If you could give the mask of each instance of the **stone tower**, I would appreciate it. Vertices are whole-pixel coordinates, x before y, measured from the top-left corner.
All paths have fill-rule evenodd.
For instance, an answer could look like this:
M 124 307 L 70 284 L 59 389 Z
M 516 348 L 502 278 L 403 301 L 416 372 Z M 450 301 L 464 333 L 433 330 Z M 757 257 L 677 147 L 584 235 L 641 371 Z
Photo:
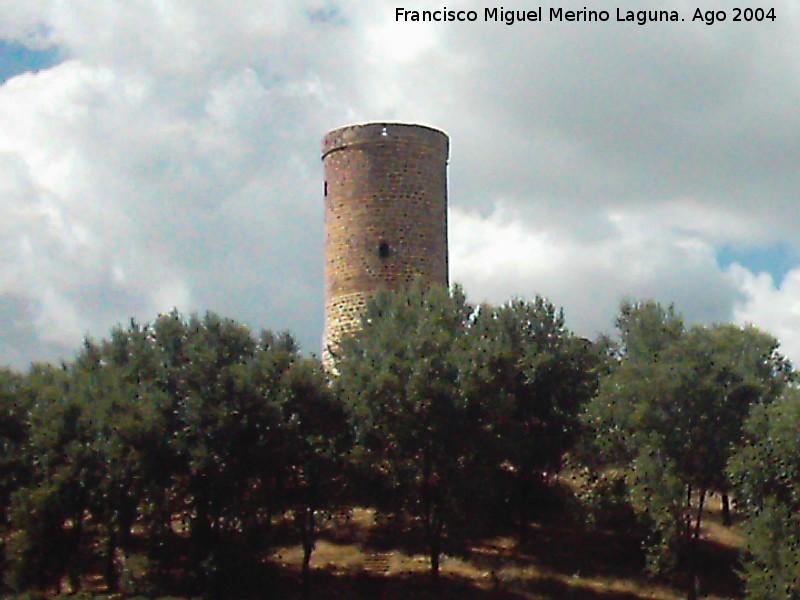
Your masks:
M 395 289 L 408 285 L 417 276 L 436 284 L 448 285 L 447 216 L 447 170 L 449 139 L 443 132 L 425 126 L 394 123 L 372 123 L 342 127 L 332 131 L 323 138 L 322 153 L 325 175 L 325 324 L 322 356 L 327 362 L 339 339 L 358 328 L 361 311 L 371 296 L 380 286 Z

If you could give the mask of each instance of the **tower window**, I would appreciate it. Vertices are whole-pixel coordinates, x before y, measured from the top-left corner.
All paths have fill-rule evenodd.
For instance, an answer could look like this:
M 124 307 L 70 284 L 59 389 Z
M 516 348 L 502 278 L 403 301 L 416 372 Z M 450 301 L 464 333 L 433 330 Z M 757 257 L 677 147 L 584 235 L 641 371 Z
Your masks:
M 379 243 L 378 252 L 378 256 L 383 259 L 388 258 L 393 253 L 388 243 L 384 241 Z
M 328 193 L 328 184 L 327 179 L 324 183 L 324 196 L 327 197 Z

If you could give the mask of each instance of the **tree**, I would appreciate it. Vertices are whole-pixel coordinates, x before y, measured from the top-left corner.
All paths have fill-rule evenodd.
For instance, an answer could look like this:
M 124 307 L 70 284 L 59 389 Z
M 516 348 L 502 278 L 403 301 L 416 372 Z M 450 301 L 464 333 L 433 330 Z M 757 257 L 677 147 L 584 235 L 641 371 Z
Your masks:
M 0 369 L 0 528 L 6 524 L 6 513 L 10 500 L 10 496 L 20 485 L 24 480 L 26 468 L 21 458 L 21 450 L 29 434 L 28 430 L 27 403 L 21 391 L 23 379 L 22 375 L 5 369 Z
M 736 489 L 740 509 L 745 513 L 746 550 L 743 560 L 743 575 L 747 599 L 764 600 L 775 598 L 800 599 L 800 446 L 797 441 L 800 428 L 800 392 L 795 388 L 786 391 L 781 398 L 770 404 L 760 404 L 755 406 L 745 426 L 743 442 L 730 462 L 729 475 Z
M 115 330 L 111 340 L 99 344 L 87 339 L 75 361 L 58 369 L 41 366 L 32 368 L 24 392 L 31 397 L 31 434 L 26 441 L 25 454 L 32 467 L 29 481 L 14 497 L 14 525 L 18 532 L 13 548 L 11 577 L 17 589 L 55 584 L 64 569 L 68 569 L 73 589 L 79 589 L 83 565 L 91 560 L 84 553 L 86 514 L 92 515 L 92 525 L 99 527 L 97 538 L 105 563 L 104 575 L 109 590 L 116 591 L 118 579 L 116 556 L 117 549 L 128 550 L 131 546 L 131 530 L 148 489 L 152 490 L 155 467 L 163 472 L 168 466 L 154 449 L 163 446 L 162 397 L 139 366 L 130 367 L 136 340 L 144 337 L 144 330 L 133 324 L 129 331 Z
M 616 319 L 615 324 L 618 330 L 621 343 L 621 356 L 627 358 L 633 363 L 642 363 L 646 364 L 653 361 L 669 346 L 681 338 L 685 330 L 683 319 L 677 312 L 673 304 L 666 308 L 651 300 L 638 302 L 628 299 L 621 302 L 620 313 Z
M 727 491 L 728 484 L 724 469 L 751 405 L 771 400 L 785 385 L 791 369 L 777 351 L 777 341 L 752 327 L 741 328 L 731 325 L 704 327 L 697 326 L 686 332 L 673 310 L 665 310 L 652 302 L 635 307 L 625 304 L 619 321 L 623 341 L 620 364 L 603 383 L 599 394 L 587 407 L 585 421 L 593 433 L 599 456 L 623 469 L 634 506 L 644 514 L 653 527 L 653 557 L 658 568 L 667 568 L 682 560 L 692 580 L 694 576 L 694 551 L 699 534 L 706 495 L 710 490 Z
M 10 370 L 0 368 L 0 571 L 6 572 L 8 567 L 5 563 L 5 540 L 8 534 L 9 511 L 12 495 L 27 482 L 30 472 L 28 464 L 24 459 L 23 450 L 29 436 L 28 421 L 28 402 L 22 392 L 23 376 Z
M 485 460 L 491 453 L 491 441 L 484 428 L 483 408 L 475 398 L 465 397 L 460 388 L 462 354 L 472 311 L 460 289 L 428 288 L 418 280 L 407 291 L 394 293 L 382 289 L 367 306 L 359 334 L 342 342 L 335 364 L 341 395 L 353 414 L 358 443 L 371 470 L 382 478 L 388 491 L 379 501 L 384 510 L 398 510 L 420 522 L 429 556 L 433 580 L 437 582 L 444 541 L 458 538 L 471 505 L 480 499 L 482 491 L 481 473 L 486 471 Z
M 81 406 L 69 396 L 70 384 L 68 371 L 44 365 L 33 365 L 20 392 L 29 399 L 29 434 L 21 450 L 30 470 L 26 482 L 11 495 L 10 527 L 17 532 L 7 541 L 6 554 L 9 564 L 7 582 L 13 590 L 59 588 L 62 576 L 68 573 L 73 589 L 80 588 L 79 569 L 83 536 L 83 517 L 88 505 L 88 476 L 91 472 L 86 431 L 80 420 Z
M 315 358 L 304 358 L 298 356 L 286 372 L 281 383 L 280 409 L 281 415 L 282 462 L 285 469 L 284 482 L 284 507 L 291 510 L 303 551 L 302 567 L 304 598 L 309 598 L 309 569 L 311 556 L 315 546 L 320 521 L 349 503 L 348 462 L 352 441 L 346 412 L 329 385 L 320 361 Z
M 671 305 L 667 310 L 651 300 L 637 304 L 627 300 L 621 304 L 620 313 L 615 322 L 620 338 L 621 346 L 609 348 L 611 355 L 616 357 L 616 362 L 611 364 L 610 373 L 602 379 L 598 395 L 587 406 L 582 419 L 589 428 L 589 437 L 592 441 L 592 452 L 585 454 L 594 460 L 593 468 L 597 472 L 607 465 L 627 464 L 634 459 L 637 453 L 636 445 L 628 437 L 628 432 L 636 426 L 636 410 L 639 401 L 647 397 L 654 387 L 649 383 L 659 362 L 659 355 L 667 347 L 680 339 L 684 331 L 684 323 Z
M 149 330 L 132 321 L 129 330 L 115 329 L 110 339 L 99 344 L 88 341 L 70 369 L 70 389 L 68 394 L 80 408 L 80 419 L 87 438 L 88 469 L 83 474 L 88 491 L 88 510 L 96 524 L 100 526 L 98 541 L 104 561 L 104 575 L 108 591 L 118 591 L 119 569 L 116 552 L 121 549 L 126 560 L 133 548 L 132 527 L 140 518 L 141 508 L 154 496 L 160 501 L 160 490 L 168 483 L 172 462 L 168 460 L 166 414 L 168 403 L 166 395 L 158 388 L 154 372 L 145 368 L 145 364 L 155 364 L 156 350 L 149 337 Z
M 211 313 L 185 318 L 174 310 L 149 324 L 115 328 L 107 341 L 86 340 L 74 361 L 57 367 L 37 365 L 24 377 L 0 370 L 0 528 L 6 540 L 6 514 L 10 520 L 7 579 L 14 590 L 57 588 L 68 573 L 73 590 L 78 590 L 86 568 L 102 557 L 107 590 L 118 592 L 121 567 L 145 547 L 146 576 L 132 586 L 158 587 L 182 571 L 184 581 L 213 596 L 244 592 L 242 585 L 259 585 L 253 576 L 258 554 L 265 548 L 273 515 L 291 509 L 304 546 L 306 575 L 316 536 L 317 520 L 346 501 L 344 468 L 351 438 L 344 408 L 337 402 L 317 359 L 303 358 L 292 336 L 265 331 L 256 339 L 246 327 Z
M 264 538 L 253 533 L 267 522 L 272 513 L 264 510 L 276 480 L 280 420 L 277 406 L 280 378 L 296 356 L 296 346 L 290 335 L 277 336 L 265 331 L 257 341 L 245 326 L 210 313 L 185 320 L 173 312 L 160 318 L 153 325 L 153 336 L 166 366 L 160 385 L 169 398 L 172 438 L 169 446 L 175 461 L 168 496 L 169 513 L 161 517 L 170 520 L 175 513 L 186 515 L 191 549 L 190 563 L 202 586 L 219 594 L 229 585 L 237 586 L 246 582 L 242 574 Z
M 547 473 L 559 472 L 564 454 L 570 449 L 580 428 L 580 415 L 583 404 L 594 395 L 597 385 L 597 369 L 601 360 L 589 341 L 577 338 L 566 329 L 562 312 L 544 298 L 538 297 L 532 301 L 514 300 L 500 307 L 482 306 L 474 317 L 467 333 L 467 362 L 462 380 L 464 393 L 487 406 L 500 451 L 500 460 L 516 491 L 514 503 L 522 532 L 527 524 L 529 508 L 534 490 L 543 486 Z

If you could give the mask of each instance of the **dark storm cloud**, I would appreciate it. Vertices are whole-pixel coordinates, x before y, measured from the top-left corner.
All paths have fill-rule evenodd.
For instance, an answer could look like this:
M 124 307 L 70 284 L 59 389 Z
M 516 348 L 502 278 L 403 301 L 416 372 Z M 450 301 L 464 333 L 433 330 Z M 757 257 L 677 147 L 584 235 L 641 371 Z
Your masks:
M 549 28 L 501 30 L 482 28 L 468 52 L 482 57 L 467 77 L 455 77 L 445 82 L 464 103 L 463 111 L 450 118 L 463 120 L 463 114 L 477 115 L 474 138 L 467 136 L 460 143 L 472 145 L 460 154 L 472 157 L 462 172 L 476 181 L 470 189 L 481 190 L 479 181 L 502 193 L 527 192 L 540 199 L 594 204 L 598 197 L 613 197 L 614 202 L 668 201 L 672 198 L 689 196 L 720 204 L 751 201 L 768 186 L 774 200 L 781 202 L 800 182 L 796 166 L 800 151 L 795 141 L 800 133 L 798 69 L 795 65 L 797 21 L 785 15 L 776 25 L 720 25 L 720 30 L 691 24 L 663 24 L 642 28 L 625 25 L 577 24 Z M 458 52 L 460 46 L 454 30 L 447 46 Z

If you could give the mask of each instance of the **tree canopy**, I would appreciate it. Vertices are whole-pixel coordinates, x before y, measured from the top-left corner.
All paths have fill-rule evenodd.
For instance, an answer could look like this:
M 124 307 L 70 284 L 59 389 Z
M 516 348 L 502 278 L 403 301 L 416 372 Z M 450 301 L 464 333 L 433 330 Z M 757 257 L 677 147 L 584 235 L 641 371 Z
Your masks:
M 301 549 L 304 597 L 311 597 L 311 558 L 326 520 L 365 505 L 412 534 L 425 549 L 435 582 L 445 554 L 466 552 L 474 538 L 513 525 L 522 542 L 546 499 L 557 498 L 558 472 L 582 462 L 591 498 L 608 493 L 639 519 L 654 569 L 685 577 L 692 597 L 694 575 L 703 575 L 695 559 L 706 499 L 711 492 L 735 493 L 747 538 L 743 575 L 748 598 L 799 598 L 800 498 L 800 404 L 794 372 L 773 337 L 755 328 L 727 324 L 687 326 L 676 309 L 650 301 L 622 303 L 616 322 L 619 338 L 580 339 L 567 328 L 563 312 L 544 297 L 473 306 L 459 287 L 450 290 L 416 281 L 408 290 L 378 292 L 365 308 L 360 329 L 335 348 L 333 369 L 326 371 L 316 357 L 303 354 L 290 333 L 259 332 L 213 313 L 184 316 L 176 311 L 114 329 L 105 340 L 86 339 L 73 360 L 56 365 L 35 364 L 24 374 L 0 369 L 0 536 L 5 592 L 79 590 L 89 569 L 101 575 L 108 593 L 153 596 L 163 592 L 231 598 L 258 595 L 264 586 L 263 558 L 280 535 L 291 535 Z
M 791 389 L 773 403 L 756 406 L 746 423 L 744 442 L 731 460 L 729 474 L 738 495 L 740 508 L 748 518 L 745 527 L 747 539 L 744 561 L 744 576 L 748 599 L 765 600 L 772 598 L 786 598 L 792 600 L 800 599 L 800 445 L 797 440 L 800 429 L 800 391 Z
M 792 372 L 789 364 L 778 352 L 778 341 L 755 328 L 730 325 L 695 326 L 687 330 L 673 308 L 665 309 L 652 301 L 635 305 L 624 303 L 617 321 L 622 342 L 618 364 L 602 382 L 598 395 L 588 404 L 584 419 L 593 436 L 592 445 L 597 451 L 598 467 L 618 467 L 625 478 L 633 504 L 651 524 L 654 534 L 652 549 L 653 565 L 662 570 L 687 561 L 692 572 L 694 541 L 698 534 L 708 491 L 728 492 L 729 484 L 725 468 L 740 439 L 743 424 L 752 406 L 771 402 L 786 386 Z

